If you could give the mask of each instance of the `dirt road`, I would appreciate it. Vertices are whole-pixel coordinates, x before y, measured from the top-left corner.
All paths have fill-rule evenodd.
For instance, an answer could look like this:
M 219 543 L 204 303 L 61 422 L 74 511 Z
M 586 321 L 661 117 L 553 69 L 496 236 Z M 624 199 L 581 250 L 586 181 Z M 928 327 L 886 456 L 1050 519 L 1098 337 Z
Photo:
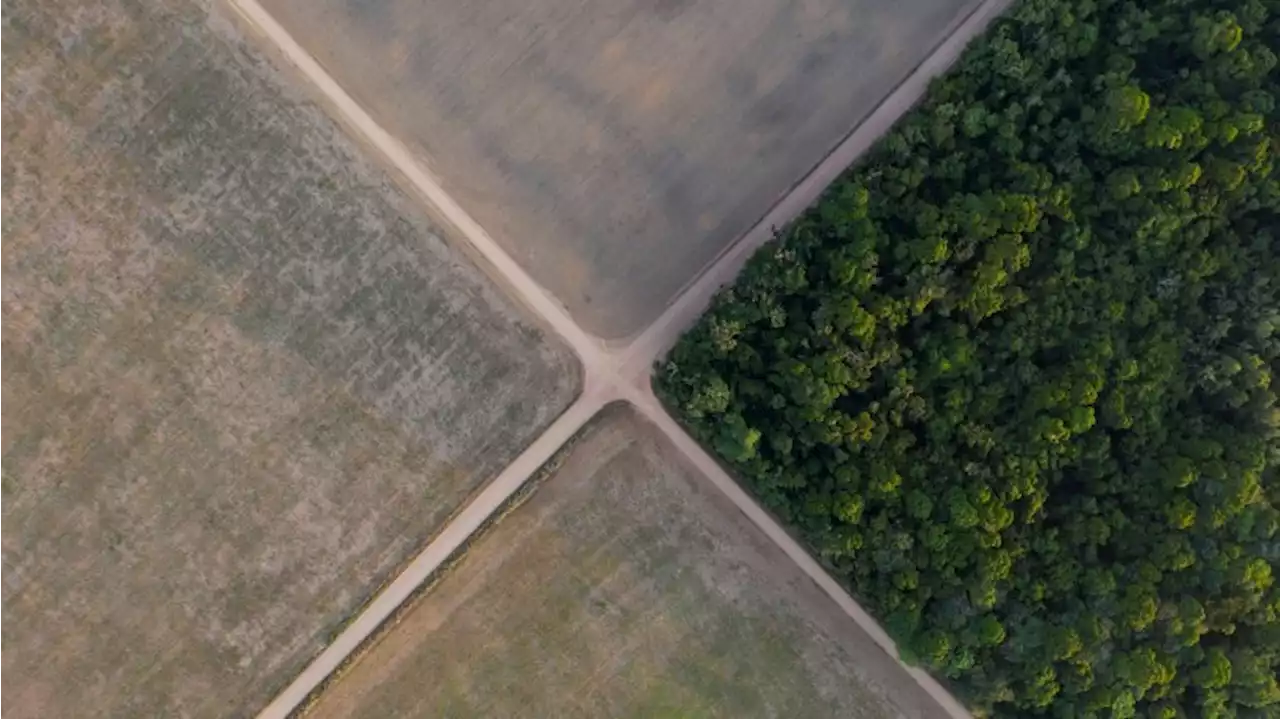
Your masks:
M 625 348 L 613 347 L 584 331 L 555 299 L 534 281 L 442 187 L 438 177 L 383 128 L 254 0 L 227 0 L 232 8 L 304 75 L 343 124 L 369 144 L 412 186 L 435 216 L 451 225 L 468 250 L 497 282 L 523 303 L 574 350 L 583 365 L 584 393 L 552 426 L 484 489 L 282 694 L 260 713 L 260 719 L 282 719 L 290 715 L 312 691 L 530 477 L 599 409 L 613 400 L 627 400 L 660 429 L 718 487 L 893 658 L 899 657 L 892 641 L 879 625 L 665 412 L 648 387 L 650 367 L 702 313 L 716 292 L 735 277 L 749 256 L 772 238 L 772 232 L 808 207 L 828 185 L 923 95 L 930 80 L 952 64 L 966 44 L 1009 4 L 1009 0 L 986 0 L 900 85 L 848 137 L 798 184 L 754 227 L 689 285 L 658 319 Z M 927 673 L 903 667 L 952 717 L 969 717 L 968 712 Z

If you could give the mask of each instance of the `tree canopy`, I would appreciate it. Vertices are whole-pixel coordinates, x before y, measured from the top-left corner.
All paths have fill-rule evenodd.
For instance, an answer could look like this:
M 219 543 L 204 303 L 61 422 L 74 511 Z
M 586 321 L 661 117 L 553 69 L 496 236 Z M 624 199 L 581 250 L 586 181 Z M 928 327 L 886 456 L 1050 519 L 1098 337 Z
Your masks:
M 1276 48 L 1280 48 L 1280 3 L 1271 0 L 1024 0 L 990 30 L 873 151 L 760 253 L 659 367 L 654 385 L 672 407 L 884 622 L 907 656 L 948 678 L 977 713 L 1019 717 L 1280 717 L 1280 591 L 1273 576 L 1280 557 L 1280 422 L 1275 375 L 1280 362 L 1280 177 L 1274 168 L 1280 125 Z

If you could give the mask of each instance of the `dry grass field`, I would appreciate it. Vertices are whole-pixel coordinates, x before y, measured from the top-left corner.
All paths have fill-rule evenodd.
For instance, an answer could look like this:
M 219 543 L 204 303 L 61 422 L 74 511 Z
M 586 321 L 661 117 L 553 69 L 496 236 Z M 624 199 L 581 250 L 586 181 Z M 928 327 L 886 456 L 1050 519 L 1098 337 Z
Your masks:
M 890 92 L 974 6 L 977 0 L 724 0 L 710 3 L 685 0 L 489 0 L 483 3 L 442 0 L 262 0 L 269 11 L 380 123 L 427 159 L 450 193 L 588 330 L 607 339 L 625 338 L 642 330 L 705 265 L 756 221 Z
M 495 525 L 320 695 L 308 719 L 408 717 L 727 717 L 940 717 L 939 708 L 717 490 L 687 467 L 651 426 L 623 406 L 613 405 L 592 423 L 530 498 Z
M 183 2 L 6 0 L 3 15 L 3 685 L 5 717 L 237 717 L 256 712 L 461 504 L 561 411 L 577 391 L 577 369 L 571 357 L 489 286 L 335 126 L 209 7 Z

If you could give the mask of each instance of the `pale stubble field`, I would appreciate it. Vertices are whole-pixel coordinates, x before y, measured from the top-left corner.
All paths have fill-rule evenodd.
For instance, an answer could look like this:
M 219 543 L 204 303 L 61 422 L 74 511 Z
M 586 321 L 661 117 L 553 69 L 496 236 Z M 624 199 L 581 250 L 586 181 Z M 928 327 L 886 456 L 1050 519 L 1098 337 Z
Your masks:
M 264 704 L 454 511 L 560 413 L 579 389 L 574 359 L 489 284 L 351 142 L 212 7 L 192 3 L 46 2 L 5 3 L 3 118 L 3 528 L 4 584 L 3 676 L 6 717 L 249 716 Z

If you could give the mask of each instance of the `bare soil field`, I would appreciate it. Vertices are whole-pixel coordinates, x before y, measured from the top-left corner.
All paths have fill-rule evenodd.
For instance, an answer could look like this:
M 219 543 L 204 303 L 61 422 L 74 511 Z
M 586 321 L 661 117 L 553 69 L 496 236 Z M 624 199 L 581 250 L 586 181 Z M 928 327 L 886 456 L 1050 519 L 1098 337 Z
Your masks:
M 5 717 L 236 717 L 257 711 L 458 507 L 560 413 L 579 389 L 577 364 L 467 263 L 335 126 L 209 7 L 175 0 L 147 3 L 22 0 L 5 4 L 3 16 L 3 685 Z
M 378 121 L 424 158 L 453 197 L 590 331 L 609 340 L 629 337 L 642 330 L 703 267 L 754 223 L 863 118 L 977 5 L 977 0 L 736 0 L 715 2 L 684 0 L 532 0 L 450 2 L 445 0 L 263 0 L 268 10 Z
M 321 694 L 307 717 L 732 717 L 932 717 L 944 715 L 919 687 L 708 482 L 685 465 L 655 429 L 623 405 L 611 405 L 553 465 L 557 467 L 527 501 L 499 521 Z

